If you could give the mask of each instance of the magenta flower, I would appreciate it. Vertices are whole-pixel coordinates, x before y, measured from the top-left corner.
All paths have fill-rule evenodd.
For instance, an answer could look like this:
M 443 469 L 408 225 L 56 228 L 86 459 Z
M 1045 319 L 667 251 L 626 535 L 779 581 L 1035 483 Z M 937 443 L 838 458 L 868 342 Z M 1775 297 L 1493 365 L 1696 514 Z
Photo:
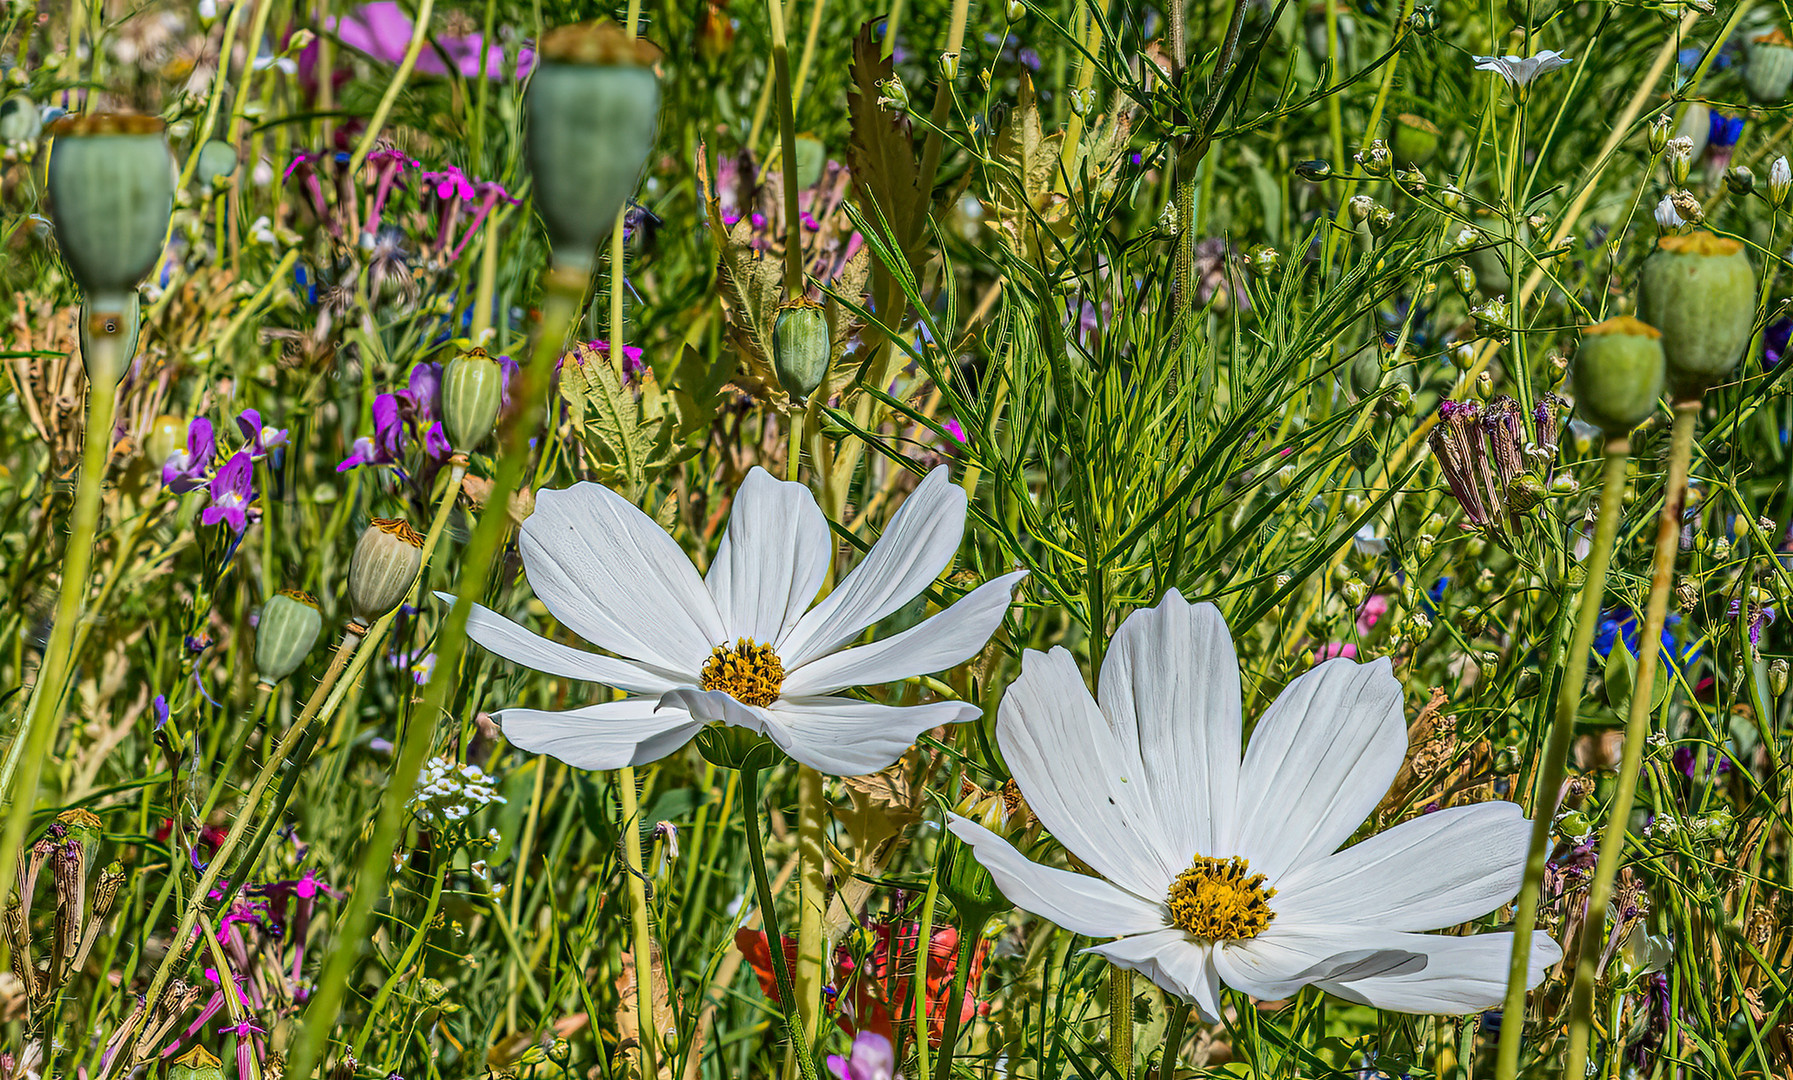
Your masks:
M 475 183 L 474 190 L 479 203 L 462 235 L 449 256 L 450 261 L 457 260 L 497 203 L 503 201 L 512 204 L 519 203 L 519 199 L 511 198 L 502 186 L 495 181 L 483 180 Z
M 855 1037 L 849 1056 L 829 1055 L 825 1064 L 838 1080 L 900 1080 L 896 1073 L 893 1046 L 888 1038 L 873 1031 L 861 1030 Z
M 202 524 L 209 525 L 224 521 L 237 533 L 243 533 L 247 524 L 247 511 L 254 498 L 252 483 L 253 469 L 252 460 L 248 451 L 240 451 L 231 457 L 212 478 L 208 490 L 212 502 L 201 515 Z
M 341 43 L 382 63 L 396 66 L 403 60 L 415 25 L 396 2 L 380 0 L 362 6 L 346 17 L 326 21 L 326 27 Z M 501 44 L 486 45 L 480 33 L 464 35 L 436 34 L 435 43 L 440 49 L 427 47 L 419 54 L 414 70 L 417 74 L 446 76 L 452 66 L 462 77 L 498 79 L 505 73 L 505 57 Z M 534 66 L 534 51 L 524 47 L 518 52 L 514 77 L 521 79 Z
M 284 445 L 288 442 L 289 429 L 280 429 L 265 427 L 258 410 L 251 408 L 243 411 L 237 418 L 237 424 L 248 444 L 248 449 L 252 458 L 257 459 L 264 457 L 275 448 Z
M 213 426 L 209 418 L 197 417 L 189 425 L 187 450 L 175 452 L 163 465 L 162 483 L 175 493 L 185 493 L 197 489 L 205 484 L 208 471 L 217 451 Z
M 406 389 L 397 392 L 402 412 L 407 420 L 425 422 L 438 418 L 442 372 L 442 365 L 432 362 L 423 362 L 414 366 L 409 374 Z
M 442 170 L 421 172 L 422 179 L 431 186 L 431 190 L 435 197 L 442 200 L 468 200 L 474 197 L 475 193 L 474 183 L 457 167 L 451 165 Z
M 418 168 L 420 163 L 393 147 L 385 147 L 371 153 L 367 160 L 375 169 L 374 191 L 369 200 L 363 231 L 365 236 L 372 236 L 378 232 L 384 208 L 394 186 L 399 181 L 404 168 Z

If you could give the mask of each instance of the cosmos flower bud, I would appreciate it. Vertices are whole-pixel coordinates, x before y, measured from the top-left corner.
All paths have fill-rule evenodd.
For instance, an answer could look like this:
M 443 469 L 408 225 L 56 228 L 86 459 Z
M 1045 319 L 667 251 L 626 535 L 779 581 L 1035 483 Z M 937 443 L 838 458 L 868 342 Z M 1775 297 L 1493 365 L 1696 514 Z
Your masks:
M 410 590 L 421 568 L 424 538 L 402 519 L 375 518 L 363 532 L 351 557 L 348 576 L 347 592 L 355 622 L 348 628 L 355 633 L 365 633 L 366 626 L 396 609 Z
M 1580 348 L 1570 369 L 1579 416 L 1613 437 L 1627 434 L 1652 414 L 1662 393 L 1665 376 L 1665 364 L 1660 331 L 1632 317 L 1620 315 L 1585 329 Z
M 221 1061 L 200 1045 L 195 1044 L 188 1052 L 175 1058 L 169 1065 L 167 1072 L 168 1080 L 223 1080 L 224 1075 Z
M 1408 169 L 1416 169 L 1432 160 L 1436 153 L 1440 139 L 1440 129 L 1430 121 L 1420 116 L 1409 113 L 1398 115 L 1395 119 L 1392 132 L 1391 149 L 1396 166 Z
M 440 390 L 443 426 L 452 446 L 458 454 L 464 455 L 474 449 L 493 432 L 502 401 L 503 370 L 483 349 L 474 348 L 457 356 L 449 362 L 443 372 Z
M 1776 105 L 1785 100 L 1789 87 L 1793 82 L 1793 41 L 1780 29 L 1752 38 L 1744 71 L 1744 80 L 1753 98 L 1764 105 Z
M 1786 157 L 1782 155 L 1777 157 L 1771 165 L 1767 180 L 1767 197 L 1771 205 L 1777 210 L 1786 207 L 1789 194 L 1793 189 L 1793 172 Z
M 313 647 L 321 630 L 322 619 L 316 598 L 296 590 L 285 590 L 272 597 L 263 607 L 256 631 L 255 658 L 258 677 L 261 683 L 269 687 L 284 680 L 302 663 Z
M 140 298 L 136 290 L 121 294 L 121 303 L 116 310 L 96 310 L 92 296 L 84 297 L 79 316 L 79 335 L 83 362 L 91 383 L 111 386 L 121 377 L 135 355 L 140 333 Z M 96 364 L 102 362 L 112 365 L 107 371 L 97 370 Z M 110 350 L 103 348 L 104 344 L 114 345 Z
M 824 380 L 831 356 L 832 343 L 825 313 L 821 305 L 805 297 L 797 297 L 782 304 L 776 317 L 773 334 L 773 357 L 775 370 L 786 391 L 800 401 L 808 398 Z
M 609 236 L 618 213 L 633 193 L 653 143 L 660 93 L 654 67 L 660 51 L 642 39 L 633 39 L 614 21 L 602 19 L 589 23 L 560 27 L 543 35 L 527 94 L 528 159 L 535 187 L 535 205 L 542 215 L 556 259 L 575 269 L 589 269 L 602 242 Z
M 161 120 L 150 116 L 99 113 L 65 116 L 50 127 L 54 138 L 47 174 L 52 216 L 60 249 L 73 277 L 96 312 L 123 313 L 128 298 L 161 255 L 173 206 L 175 171 Z
M 1677 397 L 1696 397 L 1735 368 L 1752 331 L 1756 304 L 1754 274 L 1740 242 L 1702 231 L 1686 235 L 1666 236 L 1658 241 L 1657 249 L 1642 265 L 1638 317 L 1661 331 L 1670 389 Z

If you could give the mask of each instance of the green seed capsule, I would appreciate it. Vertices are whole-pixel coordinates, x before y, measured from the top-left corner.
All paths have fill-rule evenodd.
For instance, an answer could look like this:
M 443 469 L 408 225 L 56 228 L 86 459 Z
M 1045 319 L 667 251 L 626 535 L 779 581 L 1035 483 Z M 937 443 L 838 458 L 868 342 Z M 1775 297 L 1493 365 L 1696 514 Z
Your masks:
M 235 172 L 239 164 L 239 158 L 236 148 L 224 140 L 213 139 L 207 141 L 201 148 L 197 165 L 197 176 L 206 186 L 217 186 L 228 180 Z
M 1660 331 L 1630 316 L 1617 316 L 1584 330 L 1581 345 L 1570 371 L 1578 416 L 1611 436 L 1625 435 L 1653 414 L 1662 393 L 1665 377 L 1665 363 Z
M 170 1062 L 167 1071 L 168 1080 L 223 1080 L 222 1062 L 202 1046 L 195 1045 L 191 1050 Z
M 1413 169 L 1430 162 L 1438 149 L 1441 133 L 1437 126 L 1423 117 L 1413 114 L 1401 114 L 1395 118 L 1392 132 L 1391 147 L 1396 165 L 1404 169 Z
M 421 568 L 424 539 L 405 520 L 375 518 L 361 535 L 350 561 L 347 590 L 356 625 L 351 623 L 350 631 L 364 632 L 368 625 L 396 609 L 410 590 Z
M 287 590 L 274 595 L 263 607 L 256 631 L 255 658 L 258 677 L 262 683 L 271 686 L 282 681 L 292 674 L 310 653 L 321 631 L 322 617 L 316 599 L 301 591 Z
M 482 349 L 474 348 L 457 356 L 448 363 L 442 376 L 441 391 L 442 418 L 447 437 L 457 453 L 465 454 L 473 450 L 492 433 L 500 409 L 503 372 L 499 365 Z
M 1756 101 L 1768 105 L 1776 105 L 1785 100 L 1793 80 L 1793 41 L 1780 29 L 1752 38 L 1743 77 L 1751 94 Z
M 1643 264 L 1637 316 L 1661 331 L 1670 391 L 1678 397 L 1697 397 L 1736 367 L 1752 331 L 1756 307 L 1754 274 L 1740 242 L 1701 231 L 1685 235 L 1665 236 L 1658 241 L 1658 249 Z
M 831 358 L 831 337 L 822 305 L 801 296 L 781 305 L 774 326 L 773 341 L 774 367 L 782 385 L 795 399 L 806 400 L 823 381 Z
M 90 114 L 64 117 L 51 126 L 53 141 L 47 173 L 51 211 L 60 250 L 75 280 L 97 311 L 118 312 L 161 254 L 173 206 L 174 167 L 161 120 L 141 115 Z
M 122 304 L 118 311 L 99 311 L 94 309 L 94 300 L 90 297 L 84 298 L 80 309 L 79 334 L 83 362 L 91 382 L 96 385 L 109 386 L 115 384 L 134 359 L 140 332 L 140 297 L 134 288 L 121 296 Z M 115 369 L 101 372 L 94 365 L 101 360 L 112 365 Z
M 29 97 L 23 94 L 13 94 L 0 101 L 0 144 L 22 144 L 35 142 L 42 130 L 40 107 Z
M 653 68 L 660 51 L 645 41 L 630 38 L 613 20 L 601 19 L 591 23 L 560 27 L 542 36 L 538 63 L 527 92 L 528 157 L 535 187 L 535 204 L 542 216 L 557 260 L 577 269 L 589 269 L 600 245 L 609 236 L 619 211 L 634 192 L 653 142 L 659 101 L 658 80 Z

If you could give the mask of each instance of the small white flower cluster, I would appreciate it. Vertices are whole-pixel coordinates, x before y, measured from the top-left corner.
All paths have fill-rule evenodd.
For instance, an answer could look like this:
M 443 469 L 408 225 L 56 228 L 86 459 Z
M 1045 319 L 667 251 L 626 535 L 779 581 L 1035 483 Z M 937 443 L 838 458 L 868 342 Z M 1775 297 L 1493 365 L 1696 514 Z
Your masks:
M 461 822 L 486 805 L 506 803 L 506 799 L 496 791 L 494 778 L 475 765 L 457 763 L 445 757 L 434 757 L 426 764 L 419 778 L 419 785 L 409 807 L 421 821 L 431 824 Z

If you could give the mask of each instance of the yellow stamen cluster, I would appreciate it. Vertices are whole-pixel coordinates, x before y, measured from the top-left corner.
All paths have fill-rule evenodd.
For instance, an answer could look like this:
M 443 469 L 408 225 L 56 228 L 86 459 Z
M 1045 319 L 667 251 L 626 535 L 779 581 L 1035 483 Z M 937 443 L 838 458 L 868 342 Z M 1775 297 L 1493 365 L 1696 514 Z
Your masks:
M 1169 889 L 1168 900 L 1172 924 L 1197 937 L 1213 941 L 1249 939 L 1263 932 L 1275 916 L 1268 903 L 1277 890 L 1264 887 L 1265 874 L 1251 874 L 1247 860 L 1237 857 L 1221 859 L 1198 856 L 1191 867 L 1176 878 Z
M 771 646 L 755 642 L 743 637 L 732 646 L 717 646 L 701 671 L 699 686 L 705 691 L 718 690 L 727 693 L 741 703 L 752 706 L 766 706 L 777 700 L 785 673 L 781 660 Z

